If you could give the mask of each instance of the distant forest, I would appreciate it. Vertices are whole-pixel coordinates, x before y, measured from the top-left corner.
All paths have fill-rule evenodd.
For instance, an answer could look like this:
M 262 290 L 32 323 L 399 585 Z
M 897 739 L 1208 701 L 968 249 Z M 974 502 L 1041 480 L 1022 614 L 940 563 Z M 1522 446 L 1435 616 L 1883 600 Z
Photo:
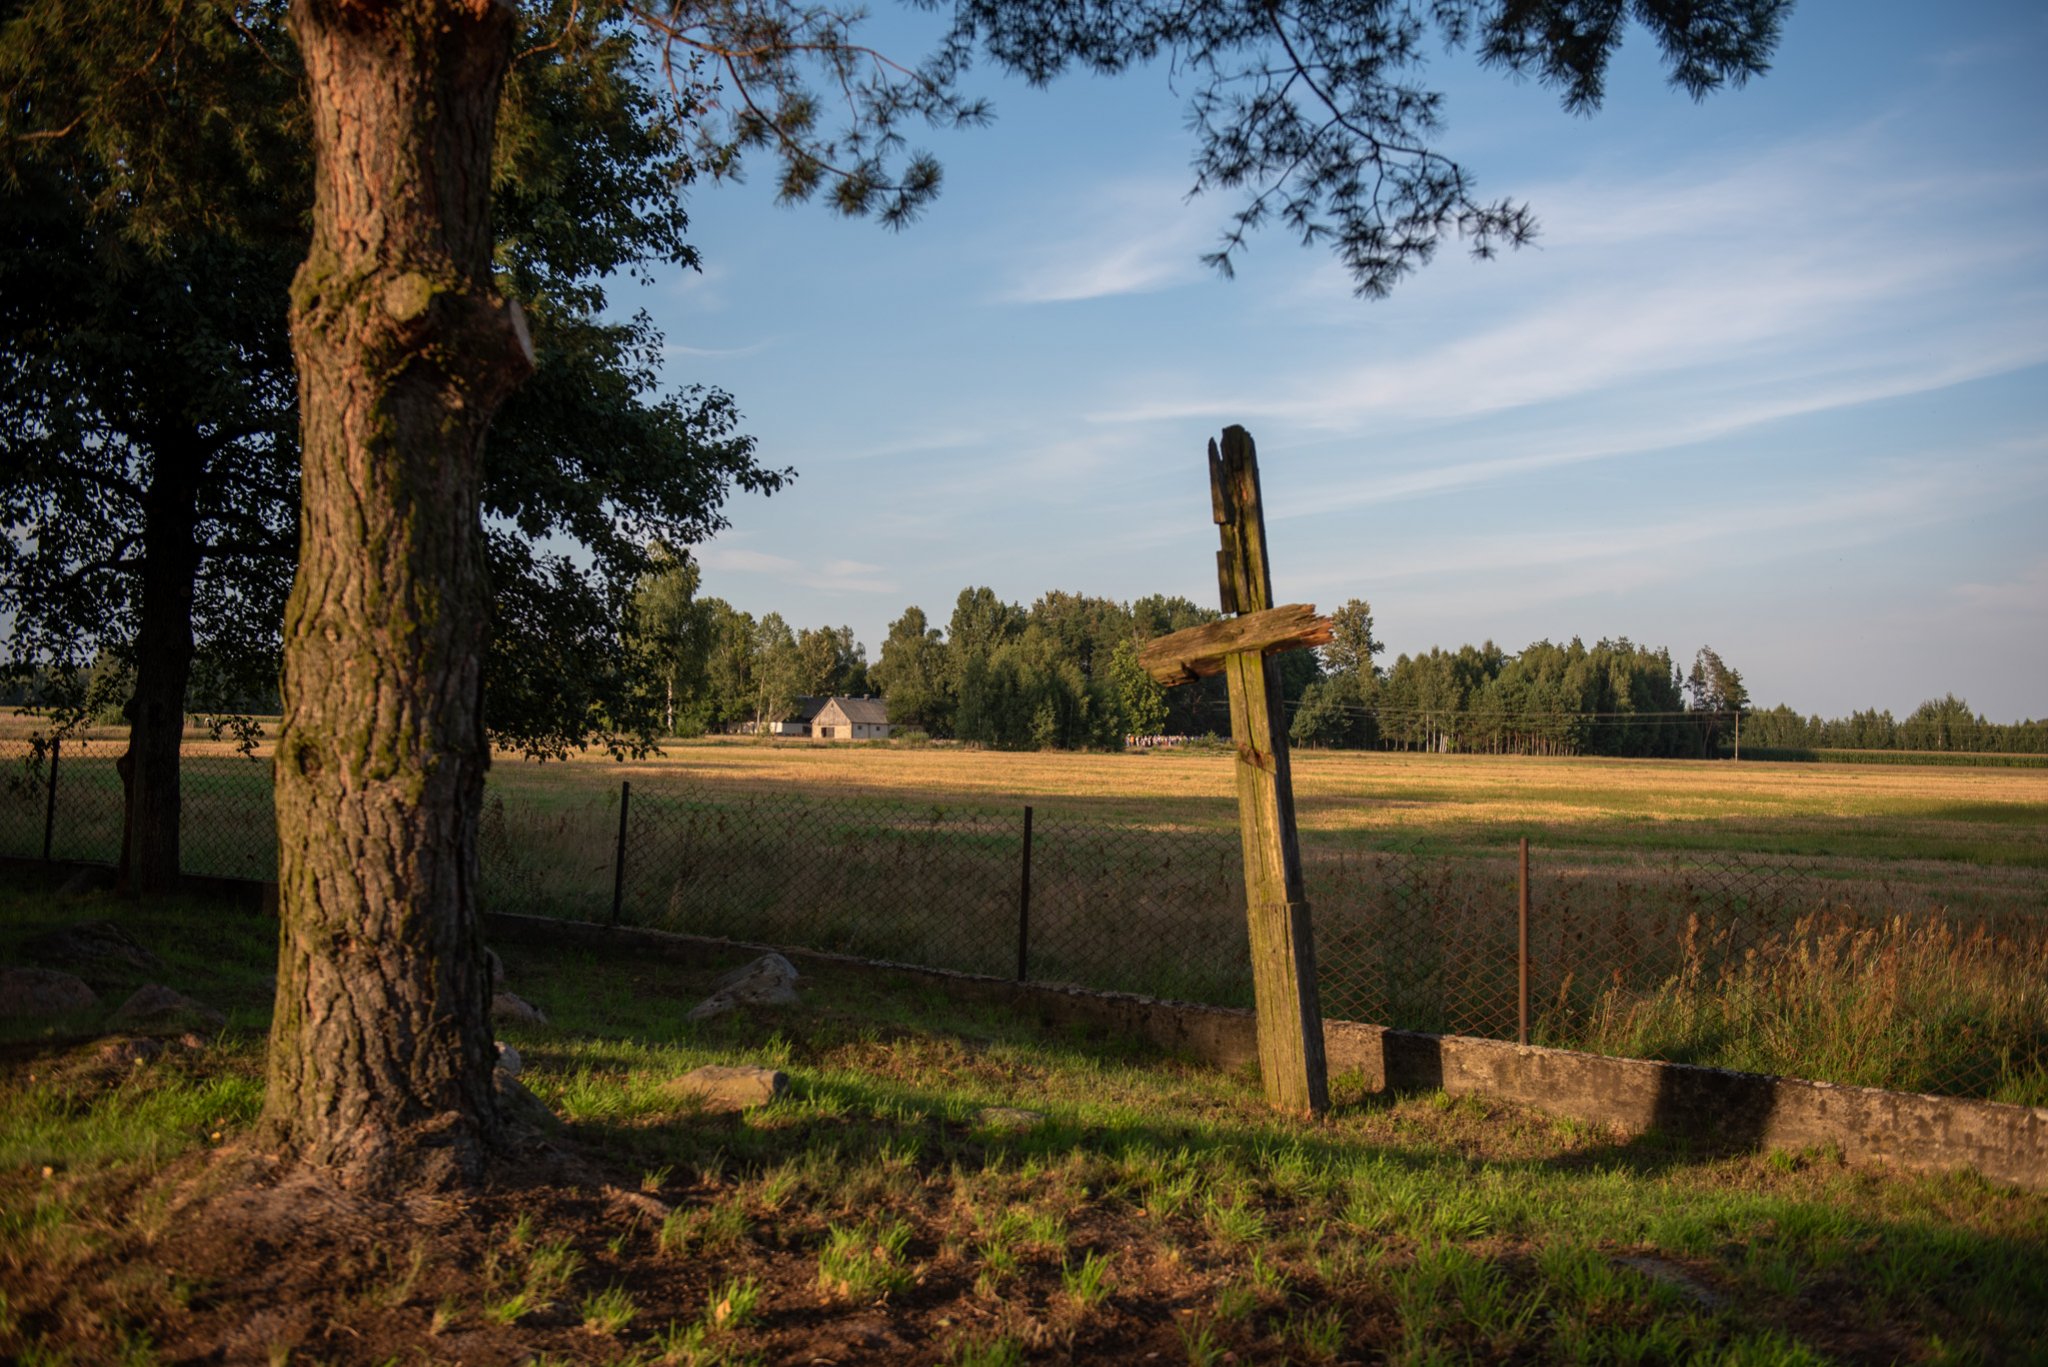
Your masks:
M 1116 748 L 1136 736 L 1201 736 L 1229 732 L 1228 708 L 1221 679 L 1160 690 L 1137 664 L 1140 643 L 1220 616 L 1183 598 L 1154 595 L 1129 602 L 1051 591 L 1026 608 L 979 586 L 961 590 L 942 629 L 914 604 L 892 623 L 875 662 L 846 627 L 794 631 L 775 613 L 758 621 L 717 598 L 697 598 L 695 566 L 686 564 L 645 580 L 634 610 L 636 649 L 670 732 L 689 734 L 787 717 L 804 694 L 879 693 L 893 724 L 912 733 L 1008 748 Z M 1953 695 L 1924 703 L 1905 719 L 1864 711 L 1838 721 L 1752 707 L 1739 671 L 1706 646 L 1682 667 L 1667 650 L 1621 639 L 1538 641 L 1515 653 L 1488 643 L 1398 657 L 1385 666 L 1369 603 L 1355 598 L 1335 611 L 1331 645 L 1278 657 L 1294 743 L 1319 747 L 1550 755 L 1713 756 L 1742 748 L 1895 750 L 2048 754 L 2048 720 L 1992 724 Z
M 697 566 L 684 558 L 643 578 L 626 611 L 623 689 L 633 716 L 612 719 L 618 729 L 682 736 L 743 729 L 793 716 L 805 696 L 880 694 L 899 735 L 952 739 L 1003 748 L 1117 749 L 1133 737 L 1225 735 L 1230 727 L 1221 678 L 1162 690 L 1138 666 L 1140 643 L 1220 616 L 1181 597 L 1149 596 L 1127 603 L 1054 590 L 1024 608 L 981 586 L 961 590 L 942 628 L 912 605 L 893 622 L 874 662 L 848 626 L 794 628 L 776 612 L 757 619 L 716 597 L 700 597 Z M 1747 754 L 1854 751 L 2048 755 L 2048 719 L 1994 724 L 1952 694 L 1924 702 L 1903 719 L 1884 711 L 1859 711 L 1842 720 L 1802 715 L 1785 706 L 1753 709 L 1740 672 L 1707 646 L 1682 667 L 1667 649 L 1618 639 L 1537 641 L 1514 653 L 1489 642 L 1383 660 L 1369 603 L 1355 598 L 1336 610 L 1331 644 L 1279 656 L 1283 696 L 1296 746 L 1459 753 L 1689 757 Z M 92 695 L 108 699 L 102 721 L 118 722 L 122 667 L 105 656 L 94 665 Z M 13 679 L 0 701 L 30 706 L 57 692 L 52 680 L 32 675 Z M 247 711 L 274 711 L 275 699 L 249 698 Z

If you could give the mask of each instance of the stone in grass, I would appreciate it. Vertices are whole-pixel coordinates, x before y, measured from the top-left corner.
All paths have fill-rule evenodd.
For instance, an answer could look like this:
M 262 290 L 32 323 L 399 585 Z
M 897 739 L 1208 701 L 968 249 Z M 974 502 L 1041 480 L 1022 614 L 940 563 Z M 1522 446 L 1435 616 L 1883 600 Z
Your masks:
M 23 944 L 23 951 L 28 957 L 42 963 L 90 970 L 109 967 L 151 971 L 161 967 L 160 960 L 115 922 L 101 919 L 55 929 L 32 937 Z
M 520 1080 L 502 1068 L 493 1069 L 493 1086 L 503 1115 L 517 1126 L 538 1130 L 552 1129 L 556 1120 L 545 1103 Z
M 507 1042 L 498 1041 L 496 1045 L 497 1051 L 496 1069 L 510 1077 L 518 1077 L 523 1070 L 523 1061 L 517 1049 Z
M 102 1043 L 96 1054 L 102 1062 L 118 1067 L 136 1067 L 154 1059 L 162 1053 L 164 1046 L 161 1041 L 147 1038 L 119 1038 Z
M 670 1091 L 700 1099 L 707 1110 L 741 1110 L 766 1104 L 784 1093 L 789 1085 L 787 1075 L 779 1070 L 755 1066 L 706 1065 L 671 1081 L 667 1086 Z
M 1670 1287 L 1707 1311 L 1719 1311 L 1727 1305 L 1726 1297 L 1700 1280 L 1683 1266 L 1654 1254 L 1616 1255 L 1613 1262 Z
M 85 982 L 71 974 L 47 968 L 20 967 L 0 969 L 0 1016 L 40 1018 L 61 1015 L 90 1008 L 98 1004 L 98 996 Z
M 501 957 L 492 949 L 486 947 L 484 952 L 487 966 L 489 971 L 492 990 L 494 994 L 504 992 L 506 985 L 506 972 Z
M 111 890 L 116 886 L 116 870 L 109 866 L 87 864 L 79 867 L 58 887 L 58 895 L 70 897 L 83 897 L 97 892 Z
M 109 1017 L 108 1024 L 116 1029 L 155 1033 L 178 1033 L 198 1029 L 218 1031 L 227 1024 L 225 1015 L 163 985 L 149 984 L 138 989 Z
M 499 991 L 493 997 L 491 1011 L 493 1020 L 545 1026 L 550 1022 L 544 1011 L 515 994 L 505 991 Z
M 1021 1132 L 1033 1129 L 1045 1121 L 1043 1114 L 1032 1110 L 1005 1106 L 982 1107 L 976 1114 L 975 1127 L 988 1130 L 1008 1132 Z
M 688 1019 L 701 1020 L 732 1010 L 741 1005 L 768 1006 L 791 1005 L 800 1001 L 794 986 L 799 976 L 793 965 L 781 955 L 771 952 L 718 980 L 711 995 L 688 1013 Z

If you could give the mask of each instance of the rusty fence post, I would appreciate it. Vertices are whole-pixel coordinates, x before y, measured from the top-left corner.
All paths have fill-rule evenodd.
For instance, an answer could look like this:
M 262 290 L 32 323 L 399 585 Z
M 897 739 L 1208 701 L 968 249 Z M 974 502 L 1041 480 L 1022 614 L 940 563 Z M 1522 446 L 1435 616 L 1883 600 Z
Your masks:
M 1529 867 L 1529 843 L 1527 837 L 1521 837 L 1519 847 L 1518 966 L 1518 1042 L 1525 1046 L 1529 1044 L 1530 971 L 1529 928 L 1530 902 Z
M 623 884 L 627 847 L 627 832 L 630 797 L 630 780 L 622 780 L 619 823 L 615 854 L 614 881 L 610 925 L 617 926 L 620 921 L 623 897 Z
M 56 816 L 58 768 L 61 749 L 61 739 L 53 738 L 50 751 L 50 761 L 46 799 L 45 827 L 43 835 L 42 858 L 45 863 L 52 861 L 54 826 Z
M 1028 980 L 1028 957 L 1033 845 L 1033 807 L 1027 804 L 1023 810 L 1023 823 L 1017 932 L 1017 949 L 1016 980 L 1021 983 Z

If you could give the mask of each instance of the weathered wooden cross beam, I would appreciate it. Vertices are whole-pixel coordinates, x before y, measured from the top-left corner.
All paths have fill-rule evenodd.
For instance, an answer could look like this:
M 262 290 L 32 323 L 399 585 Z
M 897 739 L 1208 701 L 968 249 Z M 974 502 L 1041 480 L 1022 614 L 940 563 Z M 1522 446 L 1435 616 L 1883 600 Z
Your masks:
M 1228 682 L 1255 995 L 1261 1075 L 1269 1104 L 1298 1113 L 1321 1113 L 1328 1108 L 1327 1074 L 1309 908 L 1304 893 L 1292 796 L 1283 701 L 1275 654 L 1329 642 L 1332 624 L 1307 605 L 1274 606 L 1254 444 L 1244 428 L 1232 425 L 1208 449 L 1213 515 L 1221 530 L 1218 570 L 1223 612 L 1237 616 L 1156 639 L 1142 648 L 1139 659 L 1153 679 L 1167 686 L 1222 672 Z

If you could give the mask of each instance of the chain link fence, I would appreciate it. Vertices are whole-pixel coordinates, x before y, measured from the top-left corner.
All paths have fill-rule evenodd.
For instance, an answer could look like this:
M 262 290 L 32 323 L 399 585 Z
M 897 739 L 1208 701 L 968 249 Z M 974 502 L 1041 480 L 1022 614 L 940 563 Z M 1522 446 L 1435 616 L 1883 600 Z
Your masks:
M 842 798 L 744 792 L 726 797 L 642 783 L 631 792 L 619 905 L 627 920 L 682 932 L 809 948 L 974 973 L 1005 973 L 1011 965 L 1018 902 L 1019 830 L 1014 817 L 989 811 L 878 798 Z
M 1926 870 L 1861 861 L 1534 848 L 1525 871 L 1514 850 L 1379 843 L 1307 827 L 1301 842 L 1324 1014 L 1332 1018 L 1918 1091 L 2048 1105 L 2048 883 L 2037 870 Z M 492 783 L 479 829 L 482 895 L 491 909 L 622 923 L 948 969 L 1235 1006 L 1253 1003 L 1240 846 L 1234 827 L 1108 822 L 1064 811 L 694 783 L 643 770 L 619 785 Z M 114 742 L 65 745 L 57 759 L 19 744 L 0 752 L 0 855 L 113 863 L 122 812 Z M 183 865 L 189 873 L 274 878 L 268 760 L 201 752 L 184 759 Z
M 118 863 L 123 827 L 123 784 L 116 766 L 126 742 L 95 737 L 75 737 L 46 745 L 20 741 L 0 742 L 0 856 L 110 865 Z M 187 874 L 266 881 L 276 877 L 276 848 L 269 758 L 208 748 L 180 757 L 180 868 Z

